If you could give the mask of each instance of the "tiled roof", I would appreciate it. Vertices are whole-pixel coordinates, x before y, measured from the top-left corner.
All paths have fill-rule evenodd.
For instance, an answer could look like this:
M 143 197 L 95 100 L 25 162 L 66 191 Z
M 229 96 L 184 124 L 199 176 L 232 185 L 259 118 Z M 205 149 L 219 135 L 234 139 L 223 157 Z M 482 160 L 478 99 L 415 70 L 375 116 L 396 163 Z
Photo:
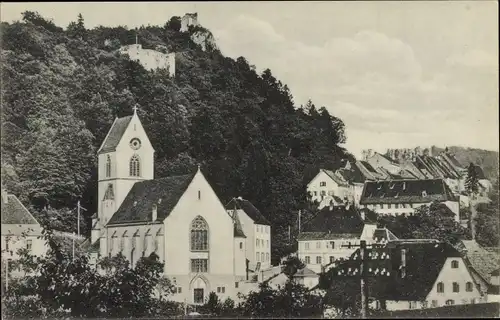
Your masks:
M 476 241 L 472 240 L 462 240 L 462 242 L 465 247 L 465 251 L 466 257 L 471 266 L 483 279 L 489 283 L 491 277 L 491 273 L 499 268 L 500 268 L 500 262 L 497 253 L 489 251 L 481 247 Z
M 364 165 L 366 164 L 370 165 L 366 162 L 362 161 L 357 161 L 355 164 L 355 165 L 363 175 L 366 181 L 367 180 L 376 180 L 376 178 L 372 172 Z
M 348 209 L 341 207 L 334 207 L 331 211 L 328 206 L 322 209 L 313 217 L 309 220 L 304 222 L 302 226 L 302 231 L 304 232 L 329 233 L 334 235 L 347 234 L 352 234 L 361 235 L 364 225 L 363 220 L 356 210 L 352 207 Z
M 442 179 L 431 179 L 421 180 L 407 179 L 405 180 L 382 181 L 374 182 L 366 182 L 360 200 L 360 204 L 393 203 L 427 203 L 435 201 L 443 202 L 444 201 L 456 201 L 456 199 L 447 185 Z M 424 190 L 427 195 L 423 194 Z
M 364 172 L 359 168 L 363 165 L 361 165 L 357 162 L 348 169 L 346 168 L 339 169 L 337 172 L 342 176 L 344 180 L 350 183 L 363 183 L 367 180 L 374 180 L 374 178 L 365 168 L 365 172 Z
M 246 236 L 243 231 L 240 219 L 239 220 L 238 210 L 233 210 L 232 215 L 230 213 L 231 218 L 233 219 L 234 227 L 234 237 L 239 237 L 246 238 Z
M 374 232 L 373 236 L 373 240 L 375 240 L 379 242 L 383 240 L 385 241 L 389 241 L 398 240 L 398 239 L 391 231 L 386 228 L 377 228 Z
M 15 195 L 7 195 L 7 204 L 2 199 L 1 208 L 1 224 L 34 224 L 38 225 L 38 222 L 36 220 Z
M 295 278 L 298 277 L 319 277 L 315 272 L 310 269 L 306 267 L 302 268 L 304 269 L 299 270 L 295 273 L 293 277 Z
M 441 155 L 452 165 L 457 169 L 459 168 L 463 168 L 463 167 L 459 162 L 454 155 L 448 152 L 443 152 Z
M 250 201 L 240 198 L 234 198 L 225 206 L 226 210 L 230 210 L 239 209 L 243 211 L 253 220 L 255 224 L 267 225 L 271 225 L 269 221 L 264 216 Z
M 324 172 L 333 180 L 339 185 L 341 186 L 345 186 L 347 185 L 347 181 L 345 181 L 341 175 L 337 173 L 330 170 L 322 169 L 320 169 Z
M 361 233 L 344 233 L 338 234 L 326 232 L 301 232 L 298 237 L 299 242 L 300 241 L 304 241 L 323 240 L 329 240 L 350 239 L 356 239 L 360 237 Z
M 368 260 L 365 267 L 369 275 L 372 274 L 378 269 L 378 276 L 383 269 L 385 276 L 369 277 L 368 283 L 369 289 L 369 296 L 378 300 L 413 301 L 419 301 L 425 299 L 432 288 L 444 265 L 447 258 L 454 257 L 460 258 L 458 251 L 446 243 L 439 243 L 421 242 L 417 241 L 410 243 L 399 241 L 392 241 L 384 248 L 372 248 L 366 249 Z M 343 276 L 348 274 L 350 267 L 352 271 L 359 268 L 359 248 L 352 254 L 350 259 L 343 262 L 329 271 L 340 280 Z M 406 266 L 404 270 L 406 276 L 402 277 L 401 262 L 401 254 L 402 249 L 406 249 Z
M 175 206 L 190 184 L 193 178 L 196 173 L 186 175 L 172 176 L 153 180 L 149 180 L 135 183 L 118 210 L 109 221 L 108 225 L 139 222 L 151 222 L 153 205 L 157 206 L 157 221 L 163 221 L 168 216 Z
M 125 116 L 127 117 L 117 118 L 113 124 L 108 135 L 102 145 L 99 151 L 99 154 L 104 153 L 115 151 L 132 118 L 132 116 Z

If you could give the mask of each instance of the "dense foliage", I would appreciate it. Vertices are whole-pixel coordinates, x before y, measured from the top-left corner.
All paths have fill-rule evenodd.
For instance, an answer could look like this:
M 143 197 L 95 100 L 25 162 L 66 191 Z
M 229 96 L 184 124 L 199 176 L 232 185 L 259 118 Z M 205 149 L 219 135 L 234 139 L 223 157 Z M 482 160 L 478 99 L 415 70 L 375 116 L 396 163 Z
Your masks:
M 467 169 L 467 174 L 465 183 L 465 187 L 468 194 L 473 197 L 474 195 L 478 193 L 479 189 L 479 180 L 475 165 L 471 162 Z
M 149 26 L 131 30 L 124 27 L 86 29 L 82 15 L 64 30 L 36 14 L 28 11 L 21 22 L 2 23 L 2 95 L 3 101 L 2 180 L 9 190 L 38 212 L 48 204 L 55 210 L 67 211 L 74 208 L 78 199 L 82 199 L 82 205 L 90 210 L 87 217 L 96 209 L 96 153 L 115 117 L 129 115 L 134 105 L 139 104 L 139 114 L 155 150 L 155 177 L 184 173 L 200 163 L 210 182 L 223 201 L 239 195 L 251 201 L 273 222 L 273 259 L 280 255 L 286 239 L 276 238 L 279 234 L 286 234 L 290 214 L 297 211 L 304 194 L 303 174 L 323 164 L 334 170 L 348 154 L 338 145 L 346 141 L 343 121 L 328 113 L 325 107 L 318 108 L 310 101 L 304 106 L 295 105 L 288 87 L 275 78 L 269 68 L 259 75 L 243 56 L 235 60 L 224 56 L 216 49 L 210 48 L 204 51 L 190 39 L 190 32 L 179 32 L 179 17 L 174 17 L 163 26 Z M 117 53 L 119 46 L 134 43 L 136 33 L 143 47 L 176 53 L 176 77 L 169 79 L 167 70 L 147 71 L 139 64 Z
M 463 239 L 466 240 L 471 238 L 470 231 L 466 228 L 462 227 L 459 223 L 455 221 L 454 214 L 445 204 L 435 202 L 429 205 L 425 205 L 415 209 L 415 213 L 411 216 L 380 216 L 378 222 L 379 226 L 385 226 L 396 235 L 399 239 L 436 239 L 441 241 L 445 241 L 454 246 L 458 241 Z
M 476 241 L 481 245 L 487 247 L 498 247 L 500 243 L 500 223 L 499 190 L 499 180 L 497 179 L 492 185 L 492 189 L 489 195 L 490 203 L 481 203 L 476 206 L 475 229 L 475 233 Z
M 171 287 L 170 282 L 162 277 L 163 265 L 155 254 L 140 259 L 134 268 L 130 267 L 126 259 L 121 255 L 110 258 L 106 257 L 99 262 L 100 269 L 93 268 L 85 255 L 72 257 L 71 253 L 62 249 L 59 243 L 55 241 L 53 232 L 46 225 L 42 234 L 50 249 L 45 257 L 37 257 L 32 255 L 26 250 L 19 250 L 20 258 L 11 268 L 21 269 L 24 273 L 23 277 L 9 278 L 8 290 L 4 291 L 5 281 L 4 274 L 2 274 L 2 309 L 4 317 L 13 318 L 44 317 L 48 318 L 65 317 L 69 315 L 73 317 L 96 317 L 100 316 L 113 317 L 137 317 L 151 315 L 159 311 L 164 313 L 167 304 L 163 303 L 161 294 L 159 299 L 154 295 L 155 291 L 161 291 L 164 296 L 168 296 Z
M 259 291 L 253 291 L 244 297 L 243 302 L 239 307 L 239 312 L 243 317 L 262 318 L 294 318 L 317 317 L 322 315 L 323 309 L 322 301 L 321 297 L 312 293 L 305 287 L 290 280 L 288 280 L 285 285 L 276 289 L 270 287 L 267 282 L 262 282 L 259 287 Z

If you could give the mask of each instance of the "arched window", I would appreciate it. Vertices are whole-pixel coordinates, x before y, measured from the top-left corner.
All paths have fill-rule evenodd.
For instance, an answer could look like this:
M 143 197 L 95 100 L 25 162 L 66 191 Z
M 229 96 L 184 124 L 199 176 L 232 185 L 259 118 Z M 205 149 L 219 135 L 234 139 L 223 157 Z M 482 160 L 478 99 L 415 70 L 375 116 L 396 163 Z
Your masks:
M 109 155 L 107 157 L 105 170 L 106 174 L 106 177 L 110 177 L 111 175 L 111 159 Z
M 137 155 L 133 155 L 130 161 L 129 168 L 129 175 L 131 176 L 135 176 L 139 177 L 140 175 L 140 161 L 138 156 Z
M 458 264 L 459 264 L 457 260 L 452 260 L 451 265 L 452 268 L 458 268 Z
M 205 220 L 201 216 L 197 216 L 193 221 L 191 225 L 190 233 L 191 251 L 208 251 L 208 226 Z
M 437 285 L 437 292 L 440 293 L 444 293 L 444 284 L 443 282 L 439 282 Z

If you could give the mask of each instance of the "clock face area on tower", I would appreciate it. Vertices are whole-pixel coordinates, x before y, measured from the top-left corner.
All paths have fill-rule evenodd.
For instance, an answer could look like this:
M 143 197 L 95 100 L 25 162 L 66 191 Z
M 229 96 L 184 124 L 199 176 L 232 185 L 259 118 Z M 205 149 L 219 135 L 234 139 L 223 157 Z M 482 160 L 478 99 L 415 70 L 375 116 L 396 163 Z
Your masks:
M 140 139 L 136 138 L 132 138 L 134 139 L 131 139 L 130 143 L 129 143 L 131 148 L 134 150 L 138 150 L 141 146 L 141 142 Z

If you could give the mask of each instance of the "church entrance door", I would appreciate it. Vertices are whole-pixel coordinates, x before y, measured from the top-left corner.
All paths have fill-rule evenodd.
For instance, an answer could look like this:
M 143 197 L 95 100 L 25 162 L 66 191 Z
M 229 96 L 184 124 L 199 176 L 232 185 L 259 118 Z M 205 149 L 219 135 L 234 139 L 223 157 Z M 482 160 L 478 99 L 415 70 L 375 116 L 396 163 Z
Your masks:
M 204 289 L 202 288 L 195 288 L 193 291 L 194 294 L 193 299 L 195 304 L 203 304 L 204 302 Z

